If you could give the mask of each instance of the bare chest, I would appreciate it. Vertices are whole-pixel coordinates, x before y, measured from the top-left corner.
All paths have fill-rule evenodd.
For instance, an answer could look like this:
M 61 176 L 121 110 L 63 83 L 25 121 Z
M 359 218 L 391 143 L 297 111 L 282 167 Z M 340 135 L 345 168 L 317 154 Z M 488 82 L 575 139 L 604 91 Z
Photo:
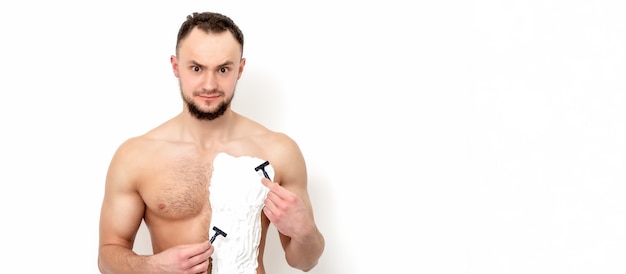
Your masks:
M 193 159 L 165 161 L 146 168 L 139 190 L 146 204 L 148 212 L 167 219 L 185 219 L 194 217 L 204 213 L 210 213 L 209 194 L 209 188 L 212 171 L 211 161 L 197 158 Z
M 245 143 L 238 143 L 238 146 L 226 147 L 217 147 L 213 150 L 207 151 L 200 151 L 193 147 L 182 146 L 168 147 L 158 151 L 149 159 L 145 159 L 145 164 L 141 171 L 140 182 L 138 183 L 140 194 L 146 205 L 147 214 L 153 214 L 161 219 L 180 220 L 193 218 L 197 216 L 204 216 L 210 219 L 211 214 L 210 193 L 210 186 L 213 180 L 216 156 L 222 152 L 234 155 L 257 155 L 261 154 L 255 146 Z M 248 171 L 253 171 L 255 166 L 250 166 Z

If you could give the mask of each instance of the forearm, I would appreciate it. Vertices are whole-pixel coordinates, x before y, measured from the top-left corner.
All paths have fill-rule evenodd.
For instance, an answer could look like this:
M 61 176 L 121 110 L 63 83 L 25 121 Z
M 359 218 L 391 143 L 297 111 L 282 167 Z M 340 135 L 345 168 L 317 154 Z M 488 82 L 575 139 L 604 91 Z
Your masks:
M 285 249 L 286 260 L 290 266 L 301 270 L 307 272 L 314 268 L 317 264 L 323 252 L 325 245 L 325 240 L 322 234 L 321 234 L 316 227 L 309 233 L 296 237 L 291 238 Z
M 121 246 L 111 245 L 107 245 L 100 248 L 98 260 L 98 266 L 101 273 L 106 274 L 115 274 L 138 273 L 153 273 L 149 263 L 149 257 L 147 256 L 138 255 L 133 251 Z

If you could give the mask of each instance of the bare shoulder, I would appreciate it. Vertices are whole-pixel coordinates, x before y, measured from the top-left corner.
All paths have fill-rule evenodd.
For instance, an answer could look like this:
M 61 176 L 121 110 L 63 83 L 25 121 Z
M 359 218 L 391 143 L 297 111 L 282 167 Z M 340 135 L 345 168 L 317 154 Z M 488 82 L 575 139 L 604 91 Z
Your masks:
M 116 154 L 121 160 L 131 161 L 138 160 L 145 158 L 150 158 L 156 153 L 166 147 L 172 142 L 171 131 L 175 126 L 174 119 L 171 119 L 156 127 L 140 135 L 131 137 L 124 141 L 117 149 Z
M 109 177 L 107 181 L 111 183 L 122 182 L 130 182 L 135 181 L 136 174 L 135 170 L 138 170 L 139 165 L 141 164 L 146 156 L 146 151 L 151 151 L 150 147 L 154 145 L 147 141 L 146 136 L 136 136 L 128 139 L 121 143 L 116 150 L 110 163 L 107 177 Z
M 307 170 L 304 157 L 297 142 L 285 133 L 274 132 L 272 137 L 273 141 L 271 146 L 271 156 L 270 160 L 276 171 L 276 182 L 289 189 L 295 192 L 302 194 L 301 191 L 303 191 L 307 183 Z
M 301 154 L 300 148 L 295 140 L 287 134 L 282 132 L 272 130 L 257 122 L 242 116 L 244 120 L 243 124 L 243 128 L 246 128 L 244 135 L 246 136 L 243 138 L 253 143 L 257 146 L 263 148 L 263 151 L 266 152 L 267 156 L 277 156 L 268 158 L 279 158 L 275 160 L 285 157 L 289 158 L 292 153 Z
M 261 157 L 269 160 L 276 172 L 275 181 L 283 186 L 287 186 L 294 183 L 300 184 L 301 183 L 306 184 L 306 166 L 304 157 L 298 143 L 290 136 L 287 133 L 271 130 L 251 120 L 250 129 L 247 139 L 257 147 L 261 152 Z
M 165 165 L 164 161 L 167 157 L 159 157 L 168 146 L 166 141 L 159 136 L 163 134 L 163 127 L 157 127 L 141 135 L 130 137 L 120 144 L 115 152 L 110 164 L 109 171 L 109 175 L 111 179 L 118 178 L 114 181 L 131 182 L 135 182 L 139 181 L 141 176 L 146 173 L 149 169 Z
M 114 161 L 118 161 L 127 164 L 131 163 L 144 155 L 146 151 L 148 151 L 157 144 L 144 135 L 131 137 L 124 141 L 117 149 L 114 155 Z

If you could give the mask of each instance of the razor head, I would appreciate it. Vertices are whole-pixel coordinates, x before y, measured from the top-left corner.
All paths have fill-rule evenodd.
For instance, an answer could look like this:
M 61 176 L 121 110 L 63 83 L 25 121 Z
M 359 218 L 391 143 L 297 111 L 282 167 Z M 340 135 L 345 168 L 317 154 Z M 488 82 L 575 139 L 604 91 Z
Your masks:
M 220 229 L 214 226 L 213 229 L 216 233 L 216 234 L 223 235 L 225 238 L 227 235 L 227 233 L 226 233 Z
M 260 165 L 256 167 L 255 166 L 255 171 L 264 170 L 265 167 L 269 165 L 269 161 L 266 161 Z
M 210 243 L 213 243 L 217 236 L 221 235 L 225 237 L 227 236 L 227 233 L 226 233 L 220 229 L 214 226 L 213 229 L 216 233 L 210 238 Z
M 255 171 L 263 170 L 262 171 L 265 178 L 266 176 L 266 178 L 271 180 L 268 174 L 265 170 L 265 167 L 269 165 L 269 161 L 266 161 L 260 165 L 256 167 L 255 166 Z

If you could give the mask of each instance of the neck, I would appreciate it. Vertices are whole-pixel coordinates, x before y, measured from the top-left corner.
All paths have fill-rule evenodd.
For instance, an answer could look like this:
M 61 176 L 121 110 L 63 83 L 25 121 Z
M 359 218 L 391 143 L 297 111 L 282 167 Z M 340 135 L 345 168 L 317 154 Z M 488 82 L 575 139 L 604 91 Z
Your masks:
M 213 120 L 201 120 L 194 117 L 185 110 L 183 113 L 179 114 L 181 129 L 180 133 L 183 140 L 198 144 L 205 147 L 215 143 L 225 142 L 229 140 L 233 134 L 236 119 L 239 119 L 239 115 L 230 109 L 228 109 L 223 115 Z

